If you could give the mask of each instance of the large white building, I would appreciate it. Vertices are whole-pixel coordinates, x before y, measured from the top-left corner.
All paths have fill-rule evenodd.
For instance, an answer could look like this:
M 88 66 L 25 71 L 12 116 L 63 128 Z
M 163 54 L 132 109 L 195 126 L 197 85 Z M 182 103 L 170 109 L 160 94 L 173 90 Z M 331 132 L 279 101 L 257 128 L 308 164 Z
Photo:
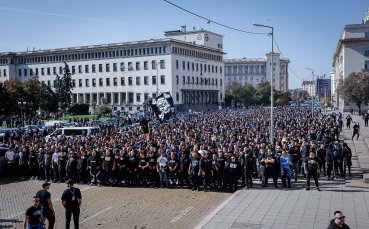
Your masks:
M 312 97 L 316 95 L 316 85 L 315 81 L 303 81 L 301 85 L 301 90 L 307 91 L 309 95 L 310 96 Z
M 224 91 L 223 36 L 203 29 L 190 31 L 186 31 L 186 26 L 179 30 L 165 32 L 165 38 L 101 45 L 96 45 L 12 53 L 12 52 L 0 53 L 0 82 L 11 79 L 16 79 L 23 82 L 34 76 L 38 76 L 39 80 L 52 87 L 57 75 L 63 75 L 64 61 L 70 66 L 74 86 L 73 91 L 72 102 L 98 105 L 103 102 L 117 110 L 133 112 L 142 109 L 144 101 L 151 97 L 155 97 L 158 92 L 170 92 L 176 106 L 200 106 L 223 103 L 224 97 Z
M 339 81 L 344 79 L 348 77 L 351 73 L 355 72 L 359 72 L 364 69 L 369 71 L 369 8 L 367 8 L 365 17 L 360 24 L 345 25 L 341 38 L 338 42 L 336 50 L 333 57 L 333 61 L 332 65 L 334 69 L 332 76 L 332 83 L 335 88 L 332 88 L 332 99 L 336 102 L 335 106 L 336 106 L 341 110 L 347 111 L 352 108 L 357 109 L 356 105 L 347 103 L 341 98 L 337 92 L 337 88 Z
M 226 87 L 230 85 L 232 81 L 235 81 L 242 85 L 249 84 L 256 88 L 258 84 L 264 81 L 270 81 L 271 69 L 271 54 L 269 53 L 263 58 L 253 59 L 249 58 L 235 59 L 224 59 L 225 69 L 225 83 Z M 274 89 L 281 91 L 288 92 L 288 64 L 291 62 L 287 59 L 280 58 L 280 54 L 274 52 L 273 57 L 274 66 L 273 73 L 273 79 Z

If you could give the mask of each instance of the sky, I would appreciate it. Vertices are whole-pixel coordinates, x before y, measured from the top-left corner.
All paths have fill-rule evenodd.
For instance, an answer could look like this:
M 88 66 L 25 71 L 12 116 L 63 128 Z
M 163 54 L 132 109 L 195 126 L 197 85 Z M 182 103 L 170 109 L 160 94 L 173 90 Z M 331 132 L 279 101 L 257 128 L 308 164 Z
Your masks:
M 207 21 L 184 11 L 162 0 L 23 0 L 1 0 L 0 5 L 0 52 L 15 52 L 20 51 L 56 48 L 103 44 L 163 38 L 164 31 L 180 29 L 181 25 L 186 25 L 188 30 L 201 28 L 224 35 L 223 50 L 226 54 L 224 58 L 263 58 L 265 54 L 271 51 L 271 37 L 265 34 L 257 35 L 235 31 Z M 369 5 L 369 1 L 359 0 L 229 0 L 167 0 L 212 21 L 242 30 L 258 33 L 269 33 L 271 29 L 252 26 L 253 22 L 274 27 L 274 52 L 280 52 L 282 57 L 290 59 L 289 80 L 290 89 L 301 87 L 302 80 L 312 80 L 312 72 L 306 68 L 314 69 L 314 75 L 329 76 L 332 70 L 332 58 L 345 25 L 350 24 L 358 24 L 364 18 L 366 9 Z

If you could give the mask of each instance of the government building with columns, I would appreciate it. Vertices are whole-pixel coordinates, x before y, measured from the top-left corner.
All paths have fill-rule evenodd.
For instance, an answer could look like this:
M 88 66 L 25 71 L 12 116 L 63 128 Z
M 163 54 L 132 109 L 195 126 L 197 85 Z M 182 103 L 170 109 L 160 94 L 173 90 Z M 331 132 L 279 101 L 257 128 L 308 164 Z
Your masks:
M 224 89 L 223 36 L 203 29 L 199 30 L 186 31 L 186 27 L 182 26 L 180 30 L 170 31 L 165 32 L 165 38 L 101 45 L 84 46 L 21 52 L 0 52 L 0 82 L 11 80 L 27 81 L 31 77 L 38 76 L 39 80 L 53 88 L 57 75 L 63 76 L 64 61 L 68 64 L 72 74 L 73 87 L 72 104 L 79 103 L 88 104 L 92 107 L 103 103 L 119 111 L 134 112 L 143 109 L 143 104 L 147 99 L 156 97 L 157 93 L 168 92 L 172 95 L 176 108 L 198 107 L 198 108 L 221 105 L 224 100 Z

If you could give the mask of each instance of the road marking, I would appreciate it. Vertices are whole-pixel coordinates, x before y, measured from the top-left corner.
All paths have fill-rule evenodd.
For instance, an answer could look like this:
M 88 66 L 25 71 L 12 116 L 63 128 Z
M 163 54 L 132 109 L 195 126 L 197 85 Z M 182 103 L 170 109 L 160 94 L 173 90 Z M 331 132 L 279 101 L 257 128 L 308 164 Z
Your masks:
M 26 211 L 21 211 L 23 212 L 19 212 L 9 216 L 4 219 L 8 220 L 18 218 L 26 213 L 24 212 Z M 85 187 L 79 190 L 81 190 L 81 192 L 82 192 L 87 190 L 93 188 L 92 186 L 88 186 L 86 187 Z M 53 204 L 59 201 L 61 201 L 60 197 L 56 198 L 58 197 L 56 197 L 52 199 Z
M 190 206 L 180 212 L 180 213 L 170 221 L 173 223 L 174 223 L 178 221 L 189 212 L 193 209 L 193 206 Z
M 100 215 L 109 210 L 113 208 L 114 207 L 109 207 L 105 209 L 101 211 L 100 211 L 93 215 L 87 218 L 82 221 L 81 220 L 81 224 L 86 222 Z

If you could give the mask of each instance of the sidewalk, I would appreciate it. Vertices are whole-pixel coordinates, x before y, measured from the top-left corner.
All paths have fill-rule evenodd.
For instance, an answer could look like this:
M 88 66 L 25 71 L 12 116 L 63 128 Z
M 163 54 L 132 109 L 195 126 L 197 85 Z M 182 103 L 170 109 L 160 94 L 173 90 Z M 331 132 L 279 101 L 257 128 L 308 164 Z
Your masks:
M 255 188 L 248 190 L 244 189 L 235 193 L 218 208 L 201 222 L 195 228 L 213 229 L 214 228 L 224 229 L 231 228 L 285 228 L 298 229 L 296 228 L 308 229 L 315 228 L 319 229 L 328 227 L 329 222 L 333 217 L 333 212 L 337 210 L 342 210 L 346 217 L 346 223 L 352 228 L 368 228 L 369 216 L 369 184 L 363 183 L 363 176 L 362 169 L 369 172 L 369 156 L 368 145 L 365 144 L 365 139 L 369 141 L 369 127 L 365 128 L 363 121 L 360 117 L 355 116 L 352 118 L 360 123 L 361 133 L 359 140 L 350 141 L 352 134 L 350 129 L 343 129 L 342 135 L 348 145 L 352 149 L 353 155 L 352 177 L 345 180 L 339 179 L 332 181 L 326 181 L 325 176 L 319 180 L 321 191 L 317 191 L 313 183 L 311 191 L 305 191 L 306 183 L 302 178 L 297 184 L 292 183 L 292 189 L 261 188 L 260 183 L 255 182 Z

